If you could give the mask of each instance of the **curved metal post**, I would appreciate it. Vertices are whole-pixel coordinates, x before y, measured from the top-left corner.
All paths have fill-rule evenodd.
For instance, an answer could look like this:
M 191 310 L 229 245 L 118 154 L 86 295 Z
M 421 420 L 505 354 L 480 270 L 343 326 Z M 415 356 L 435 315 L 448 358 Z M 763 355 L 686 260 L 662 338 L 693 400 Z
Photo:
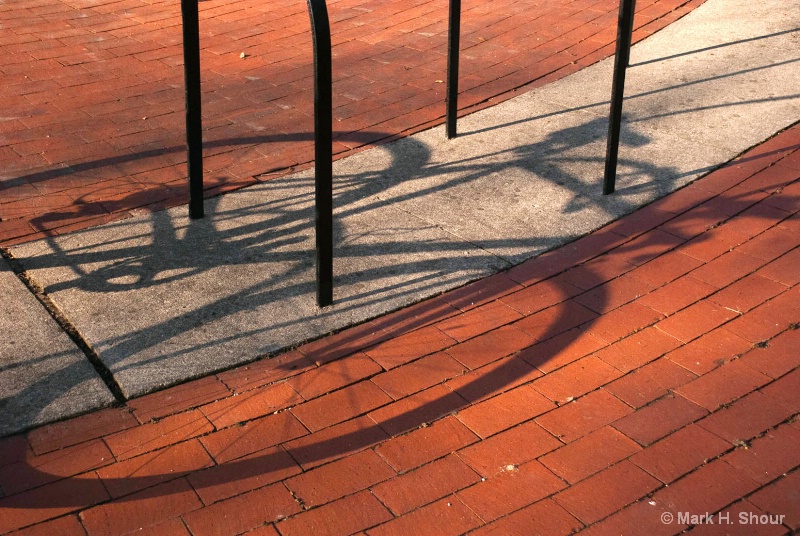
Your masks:
M 604 176 L 603 195 L 614 193 L 619 146 L 624 88 L 626 69 L 629 62 L 633 19 L 633 8 L 634 0 L 620 0 L 620 4 L 616 51 L 614 67 L 614 74 L 611 98 L 611 105 Z
M 203 191 L 202 132 L 201 109 L 201 97 L 198 0 L 181 0 L 185 85 L 187 160 L 189 183 L 189 216 L 193 219 L 204 217 Z
M 332 177 L 332 72 L 330 27 L 325 0 L 307 0 L 312 29 L 314 62 L 314 117 L 315 139 L 315 196 L 316 274 L 317 303 L 321 308 L 333 303 L 333 270 Z
M 446 135 L 448 139 L 454 139 L 457 135 L 458 84 L 460 34 L 461 0 L 450 0 L 449 10 L 448 50 L 446 100 Z

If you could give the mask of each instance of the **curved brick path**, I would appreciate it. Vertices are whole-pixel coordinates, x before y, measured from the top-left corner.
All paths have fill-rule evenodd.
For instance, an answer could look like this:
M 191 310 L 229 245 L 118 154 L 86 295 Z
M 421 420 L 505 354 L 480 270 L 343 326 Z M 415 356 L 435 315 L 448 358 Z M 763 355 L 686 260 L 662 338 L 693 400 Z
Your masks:
M 159 209 L 186 201 L 181 32 L 178 0 L 14 0 L 0 5 L 0 107 L 0 245 L 9 245 L 125 217 L 136 207 Z M 205 0 L 200 2 L 206 183 L 209 195 L 244 186 L 310 163 L 312 156 L 312 79 L 309 25 L 305 1 Z M 427 0 L 343 0 L 329 2 L 334 48 L 335 153 L 340 157 L 362 146 L 441 123 L 443 112 L 447 2 Z M 461 109 L 474 109 L 514 95 L 515 89 L 542 85 L 613 54 L 617 3 L 595 0 L 562 0 L 543 2 L 502 0 L 463 3 Z M 647 36 L 701 4 L 702 0 L 638 0 L 635 39 Z
M 79 535 L 305 535 L 365 533 L 369 535 L 567 535 L 579 529 L 587 534 L 678 534 L 708 512 L 716 524 L 699 524 L 691 534 L 787 534 L 800 529 L 800 352 L 800 126 L 796 125 L 696 182 L 577 241 L 491 277 L 273 358 L 130 401 L 125 407 L 108 409 L 0 440 L 0 533 Z M 740 516 L 769 524 L 740 525 Z

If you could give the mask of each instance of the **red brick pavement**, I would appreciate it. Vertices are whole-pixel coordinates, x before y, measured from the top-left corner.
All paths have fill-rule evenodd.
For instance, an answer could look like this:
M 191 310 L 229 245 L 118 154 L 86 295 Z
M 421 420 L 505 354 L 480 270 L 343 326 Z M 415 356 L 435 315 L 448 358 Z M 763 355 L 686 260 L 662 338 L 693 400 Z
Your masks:
M 0 533 L 80 535 L 138 534 L 178 535 L 459 534 L 678 534 L 694 523 L 699 534 L 786 534 L 800 529 L 800 258 L 800 124 L 785 131 L 704 178 L 577 241 L 494 276 L 275 357 L 127 402 L 126 406 L 104 410 L 0 440 Z M 605 262 L 628 267 L 624 274 L 593 269 Z M 712 515 L 715 526 L 677 515 Z M 583 275 L 580 289 L 568 283 L 577 270 Z
M 184 203 L 187 196 L 185 153 L 180 3 L 176 0 L 14 0 L 0 4 L 0 107 L 0 245 L 9 245 L 125 217 L 135 209 L 157 209 Z M 308 166 L 313 159 L 312 76 L 310 35 L 306 4 L 301 0 L 204 0 L 200 2 L 206 194 L 213 195 Z M 335 152 L 338 158 L 366 146 L 426 128 L 443 121 L 447 2 L 427 0 L 333 0 L 328 3 L 332 25 L 334 85 Z M 463 2 L 460 109 L 470 111 L 511 97 L 520 89 L 546 84 L 613 54 L 618 3 L 601 0 L 557 0 L 546 2 L 499 0 Z M 638 0 L 635 40 L 647 36 L 687 13 L 704 0 Z

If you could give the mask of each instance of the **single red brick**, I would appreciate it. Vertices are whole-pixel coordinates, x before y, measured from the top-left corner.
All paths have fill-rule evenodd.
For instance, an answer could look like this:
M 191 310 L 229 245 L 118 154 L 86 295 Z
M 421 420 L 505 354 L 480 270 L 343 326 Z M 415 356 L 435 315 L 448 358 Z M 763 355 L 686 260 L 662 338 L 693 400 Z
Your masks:
M 727 324 L 725 329 L 753 343 L 760 343 L 776 336 L 797 322 L 800 315 L 783 301 L 778 300 L 789 293 L 784 293 L 776 298 L 759 306 Z
M 632 276 L 633 271 L 607 282 L 575 297 L 574 301 L 600 314 L 607 313 L 625 304 L 633 301 L 653 291 L 655 287 Z
M 527 317 L 515 323 L 515 327 L 523 331 L 538 341 L 544 341 L 598 318 L 598 314 L 572 300 L 568 300 Z
M 107 500 L 108 494 L 97 476 L 91 473 L 59 481 L 7 497 L 0 498 L 0 533 L 4 534 L 13 530 L 67 514 Z
M 568 283 L 563 278 L 555 277 L 538 283 L 519 291 L 501 298 L 500 301 L 517 311 L 527 316 L 564 301 L 580 293 L 581 289 Z
M 800 401 L 796 395 L 800 390 L 800 369 L 794 369 L 793 371 L 774 381 L 761 390 L 766 395 L 782 404 L 787 408 L 795 412 L 800 411 Z
M 284 445 L 293 458 L 306 470 L 362 450 L 383 441 L 389 437 L 374 421 L 367 416 L 362 416 L 289 442 Z
M 653 500 L 671 512 L 686 512 L 690 514 L 699 515 L 718 510 L 758 488 L 759 484 L 718 458 L 667 487 L 663 488 L 654 494 Z
M 363 491 L 339 500 L 301 513 L 277 524 L 277 528 L 283 536 L 303 536 L 311 534 L 322 536 L 346 534 L 351 534 L 379 524 L 392 519 L 392 514 L 368 491 Z
M 737 316 L 737 313 L 717 304 L 707 300 L 702 300 L 663 320 L 657 324 L 657 328 L 683 342 L 689 342 L 711 331 Z
M 468 401 L 473 402 L 485 399 L 531 381 L 542 376 L 540 372 L 517 357 L 513 356 L 501 359 L 448 381 L 446 385 Z
M 444 299 L 453 306 L 463 311 L 466 311 L 502 297 L 522 288 L 520 285 L 513 280 L 505 273 L 500 273 L 467 285 L 458 289 L 450 291 L 443 295 Z
M 463 366 L 444 352 L 440 352 L 411 363 L 406 364 L 372 378 L 373 382 L 389 395 L 396 400 L 461 375 L 465 370 Z
M 287 479 L 284 483 L 292 492 L 294 497 L 307 507 L 312 507 L 327 503 L 364 489 L 386 480 L 396 475 L 395 471 L 372 450 L 365 450 L 323 466 L 315 468 L 300 475 Z
M 800 345 L 800 330 L 787 330 L 769 341 L 766 346 L 758 345 L 742 356 L 741 361 L 751 368 L 775 378 L 779 377 L 800 366 L 800 354 L 797 350 Z
M 218 379 L 235 392 L 241 392 L 259 387 L 297 375 L 312 368 L 313 364 L 297 350 L 271 358 L 264 359 L 218 374 Z
M 460 313 L 459 309 L 449 304 L 446 299 L 447 293 L 401 309 L 373 320 L 370 324 L 380 329 L 389 336 L 395 337 L 443 320 Z
M 679 278 L 669 284 L 639 298 L 638 303 L 666 315 L 671 315 L 684 308 L 712 294 L 718 288 L 687 275 Z
M 663 315 L 636 302 L 632 302 L 625 305 L 600 317 L 588 326 L 588 330 L 592 334 L 608 343 L 613 343 L 661 320 Z
M 465 406 L 467 402 L 459 395 L 443 385 L 438 385 L 425 390 L 378 409 L 369 413 L 370 417 L 390 435 L 397 435 L 416 428 L 425 423 L 431 422 L 442 416 L 453 412 Z
M 625 460 L 584 480 L 555 495 L 554 500 L 581 521 L 588 525 L 612 514 L 627 505 L 641 498 L 659 487 L 661 483 L 628 461 Z
M 392 401 L 392 399 L 377 386 L 368 381 L 361 382 L 294 407 L 291 411 L 311 432 L 319 430 L 360 415 Z
M 269 385 L 222 399 L 199 408 L 218 430 L 236 424 L 252 420 L 303 402 L 303 398 L 286 382 L 282 382 L 275 384 Z
M 0 488 L 5 495 L 11 495 L 100 467 L 113 463 L 114 457 L 102 441 L 94 440 L 38 456 L 30 454 L 28 458 L 22 461 L 0 467 Z
M 648 364 L 605 386 L 604 389 L 634 408 L 639 408 L 666 394 L 671 390 L 688 382 L 698 376 L 665 358 L 660 358 Z
M 682 244 L 684 240 L 674 235 L 658 229 L 651 229 L 646 232 L 623 244 L 613 251 L 613 255 L 620 257 L 635 266 L 641 266 Z M 656 217 L 653 221 L 662 220 L 660 224 L 665 220 L 674 218 L 674 214 L 668 214 L 649 206 L 641 209 Z M 625 219 L 633 216 L 629 215 Z
M 795 233 L 781 227 L 772 227 L 763 233 L 736 247 L 735 251 L 753 256 L 761 259 L 765 261 L 770 262 L 776 259 L 800 245 L 800 237 Z
M 780 524 L 780 519 L 776 516 L 770 516 L 752 503 L 744 499 L 710 516 L 710 520 L 715 521 L 715 526 L 708 523 L 697 525 L 692 529 L 692 534 L 712 536 L 717 535 L 724 531 L 727 536 L 766 536 L 786 534 L 785 526 Z
M 306 399 L 310 399 L 351 384 L 382 371 L 382 367 L 361 352 L 342 359 L 328 363 L 318 368 L 308 370 L 292 378 L 287 382 Z
M 470 533 L 471 536 L 528 536 L 534 534 L 541 536 L 561 536 L 569 534 L 583 528 L 583 524 L 571 515 L 559 505 L 550 499 L 545 499 L 526 507 Z
M 721 405 L 729 403 L 766 384 L 771 380 L 768 376 L 762 374 L 750 368 L 740 360 L 735 360 L 724 364 L 710 372 L 676 389 L 675 392 L 697 404 L 711 411 L 715 410 Z
M 33 450 L 37 454 L 41 454 L 100 437 L 133 427 L 139 424 L 128 408 L 110 408 L 87 414 L 73 419 L 55 423 L 38 428 L 28 433 L 28 439 Z
M 480 481 L 480 476 L 463 462 L 455 455 L 449 455 L 441 459 L 434 461 L 419 468 L 372 487 L 373 494 L 396 515 L 402 515 L 446 496 Z
M 800 282 L 800 270 L 797 270 L 797 266 L 800 265 L 800 248 L 796 248 L 758 270 L 757 273 L 772 280 L 788 286 L 795 285 Z
M 454 495 L 440 500 L 376 527 L 368 531 L 369 536 L 403 536 L 417 532 L 420 527 L 424 527 L 425 534 L 435 536 L 460 535 L 478 526 L 483 522 L 477 516 Z
M 626 507 L 581 532 L 582 536 L 593 536 L 625 534 L 647 534 L 653 536 L 672 536 L 683 532 L 688 526 L 676 518 L 674 511 L 652 500 L 641 500 Z M 670 523 L 666 523 L 663 519 L 671 519 Z
M 458 419 L 479 436 L 485 438 L 542 414 L 556 407 L 555 404 L 527 385 L 523 385 L 461 410 L 458 414 Z
M 478 440 L 476 436 L 457 420 L 453 417 L 447 417 L 430 425 L 416 430 L 408 434 L 385 441 L 374 450 L 381 455 L 397 472 L 404 472 L 440 457 L 451 453 Z
M 587 356 L 560 369 L 549 373 L 533 382 L 532 386 L 538 391 L 557 403 L 562 404 L 585 394 L 621 376 L 620 371 L 593 356 Z
M 614 422 L 613 426 L 632 439 L 645 446 L 692 422 L 697 420 L 708 414 L 706 410 L 680 396 L 668 395 Z
M 32 451 L 25 435 L 17 435 L 4 438 L 0 438 L 0 468 L 6 465 L 22 461 L 34 455 Z
M 552 452 L 541 457 L 539 461 L 560 477 L 573 484 L 614 464 L 641 450 L 639 445 L 614 429 L 606 426 Z
M 193 381 L 152 394 L 128 401 L 128 405 L 133 411 L 137 419 L 143 423 L 155 418 L 156 419 L 224 398 L 231 394 L 230 390 L 216 378 L 213 376 Z
M 113 498 L 121 497 L 161 483 L 181 477 L 191 472 L 213 465 L 213 461 L 197 440 L 192 440 L 157 451 L 146 453 L 138 457 L 129 459 L 100 469 L 97 473 Z
M 557 448 L 564 444 L 533 421 L 529 421 L 479 442 L 459 450 L 457 454 L 483 477 L 491 477 L 501 472 L 509 465 L 521 465 Z
M 703 262 L 687 255 L 678 250 L 667 253 L 643 265 L 636 268 L 631 274 L 632 277 L 641 281 L 655 288 L 669 284 L 685 275 L 703 264 Z
M 185 479 L 179 479 L 137 493 L 120 502 L 107 503 L 81 512 L 80 516 L 89 536 L 104 534 L 123 534 L 158 523 L 169 518 L 178 516 L 201 507 L 202 503 Z
M 485 333 L 467 341 L 448 348 L 446 352 L 468 368 L 474 370 L 482 366 L 531 346 L 534 342 L 533 338 L 522 331 L 512 326 L 504 326 L 496 330 Z
M 724 288 L 739 279 L 755 271 L 762 266 L 765 262 L 759 258 L 744 254 L 737 251 L 730 251 L 698 268 L 691 272 L 691 276 L 696 279 L 714 286 L 718 288 Z
M 288 410 L 277 414 L 252 421 L 242 426 L 233 427 L 204 436 L 200 440 L 206 449 L 218 463 L 223 463 L 308 434 L 307 430 Z
M 198 409 L 187 412 L 168 417 L 154 423 L 149 423 L 105 437 L 105 441 L 118 460 L 126 459 L 195 437 L 213 431 L 213 426 Z
M 303 470 L 298 465 L 281 446 L 267 449 L 200 471 L 193 472 L 187 478 L 203 502 L 207 505 L 274 483 L 299 473 Z
M 413 332 L 391 339 L 365 351 L 365 353 L 387 370 L 427 355 L 432 354 L 453 345 L 456 341 L 443 333 L 433 326 L 429 326 Z
M 628 263 L 621 255 L 602 255 L 579 265 L 574 266 L 558 277 L 558 279 L 583 290 L 588 290 L 608 281 L 612 280 L 619 276 L 632 270 L 635 265 Z
M 135 531 L 136 536 L 192 536 L 186 526 L 180 518 L 171 518 L 167 520 L 151 526 L 145 527 Z M 85 536 L 85 533 L 82 528 L 81 536 Z
M 728 463 L 738 469 L 754 480 L 763 484 L 768 483 L 794 468 L 800 465 L 800 452 L 797 448 L 800 443 L 800 432 L 788 424 L 784 424 L 753 440 L 747 448 L 740 447 L 727 455 L 722 459 Z
M 703 465 L 708 459 L 712 459 L 731 448 L 731 444 L 721 439 L 717 436 L 696 425 L 691 424 L 675 432 L 632 456 L 629 460 L 663 482 L 668 484 L 687 473 Z
M 564 488 L 565 484 L 537 461 L 531 461 L 518 466 L 508 466 L 501 472 L 471 487 L 456 493 L 459 498 L 485 521 L 491 521 L 542 499 Z
M 564 442 L 569 443 L 622 417 L 632 412 L 631 408 L 611 395 L 603 391 L 599 390 L 584 396 L 536 419 L 539 424 Z
M 671 352 L 665 357 L 698 375 L 702 375 L 743 354 L 751 348 L 751 344 L 726 329 L 722 328 L 714 330 Z
M 13 533 L 13 536 L 51 536 L 55 535 L 62 536 L 87 536 L 77 516 L 71 515 L 44 522 Z
M 776 296 L 786 290 L 785 286 L 755 273 L 747 276 L 711 296 L 709 300 L 734 311 L 742 313 L 746 312 Z
M 784 402 L 761 392 L 754 392 L 726 407 L 713 413 L 698 423 L 702 427 L 733 443 L 742 440 L 746 441 L 760 434 L 791 416 L 793 412 Z
M 763 488 L 750 496 L 748 500 L 769 514 L 777 516 L 785 516 L 782 523 L 796 530 L 800 527 L 800 471 L 795 471 Z
M 519 319 L 523 315 L 499 301 L 486 304 L 454 317 L 445 320 L 436 324 L 438 329 L 453 339 L 461 342 Z
M 681 345 L 680 341 L 654 327 L 649 327 L 598 351 L 595 355 L 605 362 L 623 372 L 628 372 L 645 365 Z
M 605 342 L 592 335 L 583 328 L 575 328 L 560 335 L 538 343 L 520 352 L 517 356 L 546 373 L 552 371 L 592 353 L 606 346 Z
M 218 536 L 241 533 L 269 522 L 277 521 L 294 514 L 300 511 L 300 506 L 292 497 L 288 490 L 281 484 L 276 484 L 237 496 L 191 512 L 182 516 L 194 536 Z

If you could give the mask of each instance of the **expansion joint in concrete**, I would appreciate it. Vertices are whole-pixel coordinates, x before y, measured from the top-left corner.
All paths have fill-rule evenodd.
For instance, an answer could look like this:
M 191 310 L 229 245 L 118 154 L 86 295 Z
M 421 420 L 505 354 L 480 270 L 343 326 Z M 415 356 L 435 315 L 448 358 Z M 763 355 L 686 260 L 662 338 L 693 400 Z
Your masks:
M 42 305 L 59 326 L 70 338 L 85 356 L 116 400 L 120 404 L 126 403 L 127 399 L 112 373 L 104 364 L 94 349 L 76 327 L 47 294 L 42 286 L 23 268 L 19 262 L 7 248 L 0 248 L 0 253 L 7 262 L 9 267 L 17 277 Z

